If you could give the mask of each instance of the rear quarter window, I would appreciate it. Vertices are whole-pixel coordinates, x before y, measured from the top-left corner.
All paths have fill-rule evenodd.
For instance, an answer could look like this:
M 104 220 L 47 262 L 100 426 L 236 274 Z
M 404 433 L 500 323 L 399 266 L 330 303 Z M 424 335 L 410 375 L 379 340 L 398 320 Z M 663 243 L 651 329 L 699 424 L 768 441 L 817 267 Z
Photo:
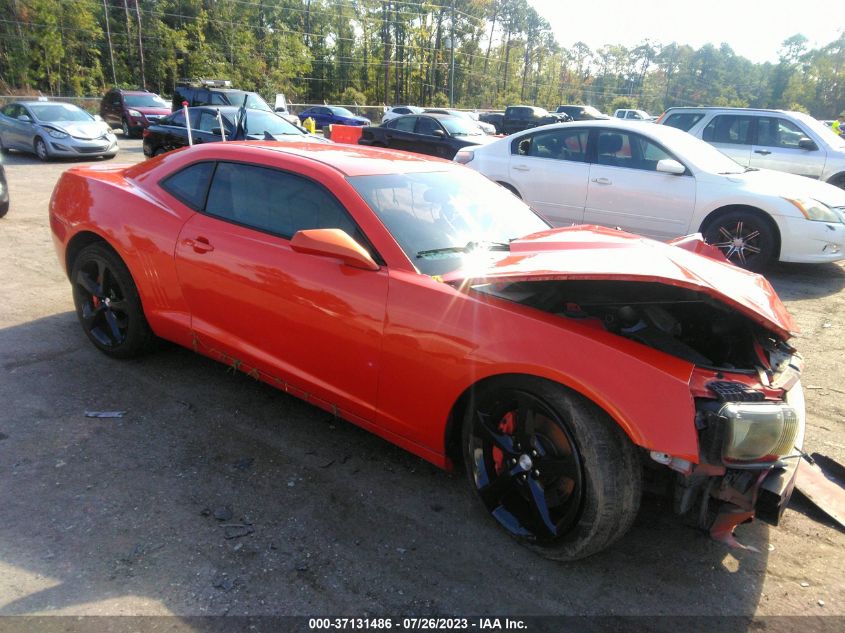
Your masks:
M 673 113 L 665 120 L 664 125 L 676 128 L 684 131 L 688 131 L 703 118 L 704 114 L 702 113 Z
M 214 169 L 214 162 L 204 162 L 191 165 L 164 179 L 159 183 L 162 188 L 187 206 L 197 211 L 202 210 L 205 205 L 206 196 L 210 179 Z

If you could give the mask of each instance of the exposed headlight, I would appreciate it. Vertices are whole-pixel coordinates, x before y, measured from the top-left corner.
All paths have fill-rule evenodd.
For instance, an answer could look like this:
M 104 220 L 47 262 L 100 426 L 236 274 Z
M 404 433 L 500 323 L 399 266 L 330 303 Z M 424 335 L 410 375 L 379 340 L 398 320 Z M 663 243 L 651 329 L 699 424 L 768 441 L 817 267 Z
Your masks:
M 785 198 L 791 203 L 798 208 L 801 212 L 808 220 L 832 223 L 840 223 L 842 222 L 838 215 L 829 207 L 823 203 L 811 198 L 790 199 Z
M 142 115 L 142 113 L 141 112 L 133 109 L 129 109 L 128 112 L 129 116 L 134 117 L 138 117 L 139 119 Z
M 455 156 L 453 160 L 458 163 L 462 164 L 466 164 L 470 162 L 474 159 L 474 152 L 471 150 L 459 150 Z
M 726 403 L 719 412 L 719 416 L 725 423 L 725 436 L 722 455 L 725 461 L 749 462 L 775 459 L 790 454 L 794 446 L 799 429 L 799 416 L 794 408 L 782 402 L 758 402 L 754 403 Z
M 54 138 L 61 139 L 66 138 L 70 135 L 63 131 L 53 128 L 46 127 L 45 129 L 50 136 Z

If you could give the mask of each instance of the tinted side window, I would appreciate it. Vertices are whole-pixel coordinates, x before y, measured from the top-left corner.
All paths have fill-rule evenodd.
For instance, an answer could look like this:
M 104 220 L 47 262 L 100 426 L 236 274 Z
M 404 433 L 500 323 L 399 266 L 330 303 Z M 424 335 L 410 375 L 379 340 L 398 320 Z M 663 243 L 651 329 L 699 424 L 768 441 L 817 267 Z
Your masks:
M 173 126 L 178 127 L 186 127 L 184 110 L 180 110 L 169 116 L 167 120 L 162 123 Z
M 640 135 L 621 131 L 600 131 L 597 137 L 597 164 L 649 171 L 656 171 L 658 161 L 665 159 L 678 160 L 659 145 Z
M 191 165 L 160 182 L 160 186 L 169 193 L 194 210 L 202 210 L 210 178 L 214 168 L 214 162 L 204 162 Z
M 394 119 L 395 123 L 391 127 L 395 128 L 395 129 L 407 132 L 414 132 L 415 125 L 418 117 L 408 116 L 405 117 L 401 117 Z
M 292 237 L 298 230 L 321 228 L 339 228 L 356 238 L 357 227 L 345 210 L 329 192 L 318 184 L 298 176 L 258 166 L 233 163 L 219 163 L 210 189 L 205 213 L 227 220 L 288 238 Z
M 229 102 L 224 94 L 212 92 L 210 95 L 210 105 L 229 105 Z
M 757 145 L 795 149 L 799 149 L 799 142 L 801 138 L 805 138 L 806 134 L 797 126 L 788 120 L 776 117 L 762 117 L 758 119 L 757 140 Z
M 586 162 L 586 150 L 588 135 L 588 131 L 584 129 L 566 129 L 541 132 L 533 135 L 528 139 L 523 139 L 516 147 L 517 153 L 533 157 L 578 162 Z
M 750 144 L 750 133 L 753 117 L 732 115 L 720 115 L 715 117 L 704 129 L 702 139 L 708 142 L 716 143 L 739 144 Z
M 441 129 L 438 123 L 434 120 L 428 117 L 419 117 L 416 128 L 416 133 L 418 134 L 432 136 L 435 130 Z
M 664 123 L 665 125 L 686 131 L 689 131 L 704 115 L 701 113 L 674 113 L 669 116 Z

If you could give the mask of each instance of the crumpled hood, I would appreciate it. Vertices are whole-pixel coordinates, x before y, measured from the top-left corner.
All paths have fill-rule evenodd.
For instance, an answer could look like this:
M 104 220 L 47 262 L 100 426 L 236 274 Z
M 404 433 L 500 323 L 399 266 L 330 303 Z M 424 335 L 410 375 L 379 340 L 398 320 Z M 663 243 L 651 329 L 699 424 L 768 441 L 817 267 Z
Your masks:
M 763 277 L 730 264 L 716 251 L 702 242 L 699 235 L 683 238 L 668 244 L 616 230 L 595 226 L 576 226 L 539 232 L 511 242 L 509 253 L 501 259 L 472 265 L 442 276 L 444 281 L 455 285 L 502 282 L 561 280 L 602 280 L 656 282 L 701 292 L 731 307 L 785 339 L 797 330 L 795 323 L 769 282 Z
M 741 182 L 745 182 L 747 187 L 762 194 L 779 196 L 792 199 L 801 198 L 813 198 L 831 207 L 845 207 L 845 191 L 836 186 L 806 177 L 773 170 L 761 169 L 756 171 L 750 171 L 742 174 L 727 176 L 729 180 Z
M 105 124 L 99 121 L 83 121 L 79 122 L 52 122 L 42 124 L 47 127 L 52 127 L 61 130 L 78 139 L 97 139 L 102 137 L 107 131 Z

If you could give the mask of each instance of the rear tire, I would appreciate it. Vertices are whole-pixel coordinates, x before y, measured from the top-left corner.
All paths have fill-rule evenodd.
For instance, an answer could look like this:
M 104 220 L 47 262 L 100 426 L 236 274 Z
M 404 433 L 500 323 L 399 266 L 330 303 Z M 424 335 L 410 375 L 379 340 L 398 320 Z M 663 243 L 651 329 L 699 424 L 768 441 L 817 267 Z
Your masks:
M 845 189 L 845 174 L 840 174 L 827 181 L 832 185 L 837 187 L 841 189 Z
M 517 541 L 547 558 L 563 561 L 578 560 L 603 550 L 627 532 L 637 515 L 642 493 L 642 469 L 636 448 L 617 424 L 596 406 L 579 395 L 555 383 L 529 377 L 516 377 L 486 384 L 473 395 L 463 426 L 464 461 L 471 491 L 485 512 L 490 515 Z
M 144 353 L 152 346 L 154 336 L 146 320 L 137 288 L 127 267 L 118 255 L 103 243 L 94 243 L 82 249 L 73 262 L 70 278 L 73 290 L 73 297 L 78 319 L 87 337 L 104 354 L 116 358 L 130 358 Z

